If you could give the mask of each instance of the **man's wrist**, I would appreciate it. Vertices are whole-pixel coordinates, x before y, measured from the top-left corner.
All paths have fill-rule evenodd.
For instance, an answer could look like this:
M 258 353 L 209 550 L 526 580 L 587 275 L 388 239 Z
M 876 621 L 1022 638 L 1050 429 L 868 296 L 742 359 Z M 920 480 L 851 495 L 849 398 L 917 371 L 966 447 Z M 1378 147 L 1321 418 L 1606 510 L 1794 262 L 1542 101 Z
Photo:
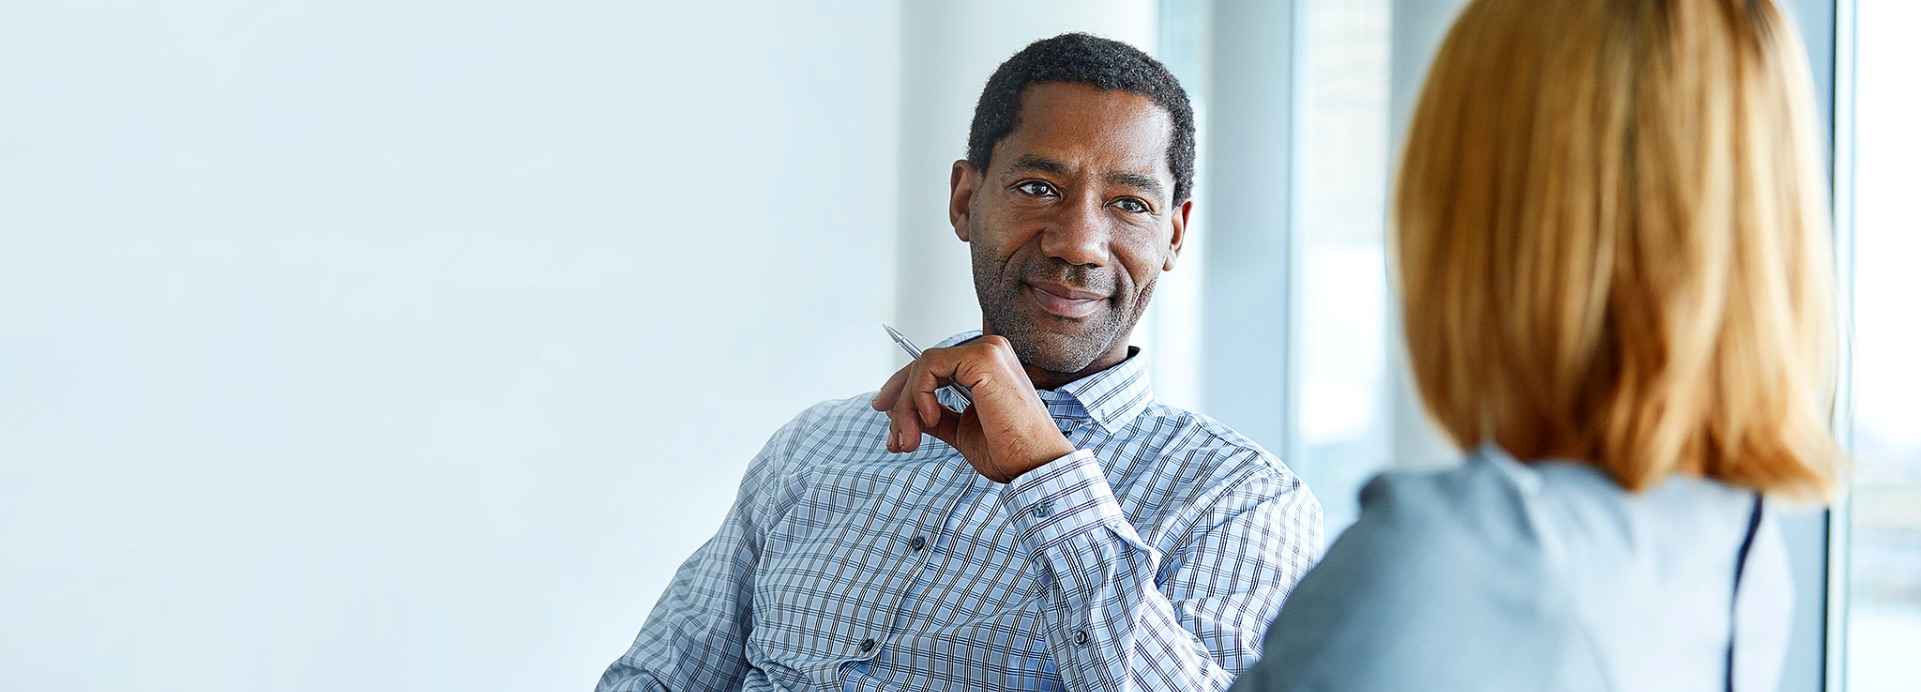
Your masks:
M 1037 470 L 1049 464 L 1072 456 L 1078 450 L 1063 436 L 1057 436 L 1058 444 L 1049 444 L 1039 451 L 1031 455 L 1029 463 L 1020 471 L 1011 475 L 1006 482 L 1011 483 L 1030 472 Z
M 1144 544 L 1127 524 L 1124 515 L 1107 482 L 1099 461 L 1091 450 L 1077 450 L 1006 486 L 1000 491 L 1003 509 L 1021 533 L 1023 542 L 1030 553 L 1067 538 L 1100 527 L 1108 527 L 1125 542 L 1146 549 Z

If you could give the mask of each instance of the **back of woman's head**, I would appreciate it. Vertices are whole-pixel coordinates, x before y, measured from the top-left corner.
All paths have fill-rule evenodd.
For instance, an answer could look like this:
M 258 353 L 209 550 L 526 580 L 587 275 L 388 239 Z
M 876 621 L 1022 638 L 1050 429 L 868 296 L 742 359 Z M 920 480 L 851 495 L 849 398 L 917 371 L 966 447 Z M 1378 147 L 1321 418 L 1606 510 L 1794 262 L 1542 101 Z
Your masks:
M 1830 496 L 1841 457 L 1826 425 L 1832 394 L 1834 337 L 1831 257 L 1805 56 L 1789 21 L 1767 0 L 1476 0 L 1462 13 L 1437 56 L 1413 119 L 1397 184 L 1394 218 L 1404 328 L 1416 379 L 1428 410 L 1459 445 L 1495 442 L 1521 459 L 1572 458 L 1597 465 L 1630 491 L 1651 487 L 1675 472 L 1703 476 L 1763 491 L 1803 496 Z

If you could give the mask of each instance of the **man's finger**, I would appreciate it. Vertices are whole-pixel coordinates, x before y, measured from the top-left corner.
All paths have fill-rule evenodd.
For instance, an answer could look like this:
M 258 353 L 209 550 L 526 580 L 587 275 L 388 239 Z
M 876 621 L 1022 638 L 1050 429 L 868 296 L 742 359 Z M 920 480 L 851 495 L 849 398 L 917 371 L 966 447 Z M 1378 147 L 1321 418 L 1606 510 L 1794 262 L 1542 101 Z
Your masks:
M 983 446 L 979 428 L 980 422 L 978 412 L 973 409 L 958 413 L 943 408 L 939 423 L 926 429 L 927 434 L 948 444 L 961 453 L 964 459 L 984 476 L 996 482 L 1008 482 L 1012 478 L 995 463 L 989 450 Z
M 927 427 L 933 427 L 937 426 L 943 414 L 948 412 L 946 408 L 940 404 L 936 393 L 941 386 L 940 380 L 929 377 L 930 387 L 923 389 L 917 389 L 914 393 L 916 409 L 922 423 Z
M 897 408 L 886 412 L 890 420 L 889 433 L 889 450 L 895 452 L 913 452 L 919 447 L 921 428 L 916 416 L 911 413 L 904 414 Z
M 967 413 L 956 413 L 941 406 L 936 422 L 924 429 L 927 434 L 954 447 L 966 457 L 970 456 L 974 450 L 965 447 L 966 443 L 960 433 L 961 427 L 966 421 L 966 417 L 973 414 Z
M 920 403 L 924 423 L 931 428 L 942 414 L 950 411 L 939 400 L 935 393 L 942 388 L 955 385 L 970 386 L 971 382 L 964 382 L 969 376 L 962 373 L 979 368 L 970 368 L 969 360 L 976 360 L 980 357 L 976 349 L 970 346 L 955 346 L 942 348 L 928 349 L 916 363 L 926 379 L 915 383 L 914 390 L 917 396 L 924 392 Z
M 925 378 L 924 369 L 918 361 L 901 371 L 897 376 L 899 383 L 890 380 L 889 386 L 894 390 L 887 412 L 896 434 L 896 452 L 911 452 L 918 449 L 924 420 L 918 408 L 918 393 L 912 390 L 917 389 L 921 380 Z
M 895 401 L 904 387 L 912 364 L 907 367 L 903 367 L 891 376 L 869 404 L 877 411 L 885 411 L 893 407 Z

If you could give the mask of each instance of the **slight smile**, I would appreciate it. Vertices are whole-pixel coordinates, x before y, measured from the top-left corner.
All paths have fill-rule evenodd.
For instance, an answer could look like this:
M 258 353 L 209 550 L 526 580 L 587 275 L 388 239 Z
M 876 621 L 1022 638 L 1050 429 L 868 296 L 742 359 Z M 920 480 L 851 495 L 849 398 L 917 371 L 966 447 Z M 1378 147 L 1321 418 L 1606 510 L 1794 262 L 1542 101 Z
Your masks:
M 1039 306 L 1050 314 L 1066 318 L 1084 318 L 1099 310 L 1107 300 L 1107 296 L 1100 294 L 1072 288 L 1062 284 L 1051 283 L 1026 283 L 1025 287 Z

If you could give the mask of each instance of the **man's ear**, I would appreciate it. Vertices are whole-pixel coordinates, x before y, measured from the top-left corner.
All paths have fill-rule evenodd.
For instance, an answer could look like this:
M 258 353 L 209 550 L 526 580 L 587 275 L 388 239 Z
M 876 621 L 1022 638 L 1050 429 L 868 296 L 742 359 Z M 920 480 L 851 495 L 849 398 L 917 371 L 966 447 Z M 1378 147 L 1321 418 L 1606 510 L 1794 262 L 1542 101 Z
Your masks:
M 964 159 L 954 162 L 950 177 L 950 192 L 949 217 L 956 234 L 962 242 L 969 242 L 968 222 L 971 211 L 972 197 L 979 188 L 981 181 L 981 173 L 968 161 Z
M 1168 252 L 1164 262 L 1163 271 L 1168 271 L 1174 269 L 1176 261 L 1185 241 L 1185 235 L 1193 205 L 1193 200 L 1189 199 L 1181 204 L 1175 209 L 1171 219 L 1173 230 Z

